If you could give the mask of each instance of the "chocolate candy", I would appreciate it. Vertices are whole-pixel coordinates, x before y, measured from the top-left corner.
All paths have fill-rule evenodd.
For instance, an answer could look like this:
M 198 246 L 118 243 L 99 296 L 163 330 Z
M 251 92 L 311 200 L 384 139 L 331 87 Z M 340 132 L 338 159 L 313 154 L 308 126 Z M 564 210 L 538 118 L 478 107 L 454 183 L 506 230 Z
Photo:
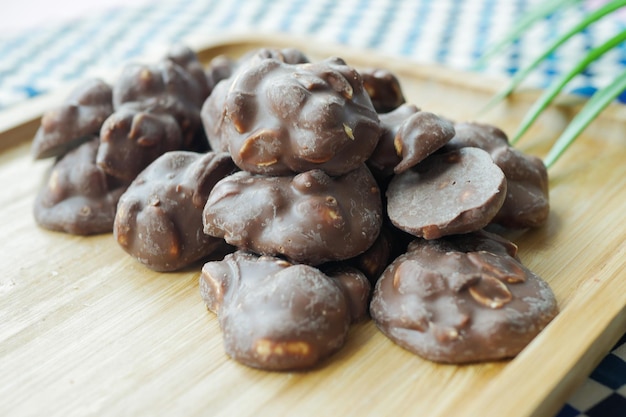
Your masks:
M 212 92 L 217 84 L 221 81 L 229 78 L 235 70 L 237 66 L 237 61 L 225 55 L 218 55 L 211 60 L 205 72 L 210 90 Z
M 130 182 L 146 167 L 153 161 L 166 152 L 181 149 L 182 145 L 182 133 L 174 117 L 165 113 L 148 113 L 128 108 L 122 108 L 107 119 L 101 129 L 101 142 L 99 147 L 96 161 L 101 168 L 110 175 Z
M 41 120 L 41 124 L 37 132 L 32 145 L 32 153 L 36 159 L 40 159 L 61 156 L 91 138 L 98 133 L 103 122 L 113 111 L 112 98 L 112 90 L 109 85 L 98 79 L 90 79 L 79 86 L 73 91 L 62 105 L 45 113 Z
M 200 292 L 208 308 L 217 314 L 223 336 L 225 352 L 234 359 L 248 366 L 276 371 L 294 370 L 311 368 L 343 346 L 352 320 L 351 314 L 366 310 L 368 296 L 362 297 L 360 291 L 367 286 L 367 279 L 357 277 L 334 279 L 329 277 L 316 268 L 306 265 L 294 265 L 279 258 L 260 256 L 238 251 L 226 256 L 223 261 L 208 262 L 204 265 L 200 279 Z M 352 297 L 354 287 L 358 289 Z
M 330 175 L 340 175 L 355 169 L 368 158 L 376 146 L 380 132 L 378 117 L 364 88 L 359 74 L 338 57 L 317 63 L 292 65 L 276 59 L 254 59 L 237 71 L 228 85 L 219 84 L 203 106 L 202 117 L 211 145 L 221 150 L 228 149 L 234 161 L 241 169 L 258 174 L 284 175 L 316 169 L 322 169 Z
M 376 241 L 364 252 L 351 259 L 347 260 L 345 263 L 354 267 L 365 275 L 372 284 L 376 282 L 392 258 L 394 249 L 397 242 L 394 238 L 389 228 L 383 226 Z
M 382 221 L 382 206 L 379 190 L 369 170 L 363 163 L 358 169 L 339 177 L 333 178 L 320 170 L 312 170 L 293 176 L 271 177 L 252 174 L 244 171 L 233 174 L 216 184 L 208 199 L 204 212 L 204 232 L 210 235 L 223 238 L 231 245 L 265 255 L 283 255 L 292 261 L 316 265 L 329 261 L 346 259 L 356 256 L 369 248 L 378 236 Z
M 455 130 L 452 123 L 432 113 L 428 112 L 420 111 L 409 116 L 400 126 L 394 138 L 394 146 L 397 153 L 402 159 L 394 168 L 394 172 L 397 174 L 404 172 L 414 166 L 439 149 L 449 141 L 455 134 Z
M 369 280 L 361 270 L 347 265 L 337 265 L 326 268 L 321 270 L 336 282 L 341 289 L 348 305 L 348 309 L 351 323 L 356 323 L 369 318 L 369 306 L 371 291 L 372 287 Z
M 200 109 L 204 101 L 202 89 L 189 72 L 169 59 L 165 59 L 153 65 L 137 64 L 129 64 L 124 69 L 113 89 L 113 97 L 114 107 L 116 111 L 123 107 L 153 113 L 164 113 L 172 115 L 178 123 L 183 136 L 183 144 L 185 148 L 192 147 L 201 128 Z
M 236 72 L 265 59 L 274 59 L 289 64 L 309 63 L 308 59 L 304 53 L 294 48 L 279 49 L 275 48 L 259 48 L 248 52 L 237 60 L 224 55 L 220 55 L 212 59 L 207 70 L 207 76 L 212 87 L 211 99 L 204 102 L 202 110 L 202 122 L 205 130 L 208 134 L 208 140 L 213 150 L 228 151 L 228 143 L 214 132 L 220 128 L 214 124 L 223 117 L 225 99 Z
M 139 261 L 151 269 L 161 271 L 171 271 L 179 269 L 224 248 L 224 241 L 204 234 L 202 230 L 202 211 L 210 192 L 215 184 L 236 169 L 228 154 L 211 152 L 204 154 L 183 151 L 167 152 L 149 165 L 132 183 L 120 199 L 114 225 L 114 236 L 122 248 Z
M 397 258 L 386 270 L 375 288 L 370 308 L 371 315 L 378 328 L 395 343 L 412 352 L 432 361 L 450 363 L 461 363 L 496 360 L 515 356 L 547 325 L 558 312 L 555 298 L 547 283 L 520 263 L 516 256 L 510 254 L 512 244 L 500 244 L 501 238 L 492 238 L 485 232 L 462 237 L 458 245 L 455 237 L 431 241 L 418 239 L 410 245 L 407 253 Z M 468 237 L 475 238 L 474 245 Z
M 210 60 L 206 73 L 211 90 L 221 81 L 229 78 L 239 69 L 253 62 L 265 59 L 275 59 L 288 64 L 294 64 L 307 63 L 310 61 L 303 52 L 294 48 L 286 48 L 282 49 L 274 48 L 258 48 L 245 53 L 242 57 L 236 60 L 224 55 L 219 55 Z
M 176 45 L 167 52 L 165 59 L 170 60 L 186 70 L 196 82 L 200 90 L 200 94 L 203 101 L 211 93 L 211 86 L 207 75 L 202 64 L 198 59 L 197 55 L 189 47 L 182 45 Z
M 389 113 L 380 115 L 382 131 L 377 147 L 367 162 L 379 178 L 388 177 L 394 173 L 399 174 L 411 168 L 442 147 L 454 136 L 455 131 L 452 123 L 430 112 L 421 111 L 414 105 L 404 104 Z
M 116 207 L 119 198 L 126 188 L 126 184 L 106 174 L 95 162 L 99 139 L 93 135 L 91 139 L 66 154 L 52 167 L 46 183 L 38 193 L 34 206 L 34 216 L 37 223 L 44 228 L 79 235 L 86 235 L 106 233 L 112 230 Z
M 360 71 L 361 76 L 363 80 L 364 87 L 370 97 L 375 110 L 379 113 L 387 113 L 396 109 L 406 102 L 398 79 L 393 73 L 386 69 L 378 68 L 368 68 Z
M 506 196 L 506 180 L 500 168 L 494 164 L 488 153 L 478 148 L 464 148 L 446 153 L 432 155 L 412 169 L 397 175 L 391 181 L 387 190 L 387 209 L 390 220 L 398 228 L 419 237 L 435 239 L 446 235 L 471 232 L 481 229 L 489 224 L 501 207 Z
M 216 84 L 210 96 L 204 103 L 201 109 L 201 121 L 211 149 L 217 152 L 229 152 L 228 142 L 224 136 L 217 133 L 221 128 L 220 123 L 224 116 L 225 106 L 225 100 L 230 87 L 230 79 L 224 79 Z
M 401 156 L 397 153 L 394 142 L 397 134 L 400 128 L 407 119 L 414 114 L 420 111 L 414 104 L 403 104 L 391 112 L 379 115 L 380 120 L 381 132 L 378 144 L 368 160 L 367 164 L 377 178 L 387 178 L 394 174 L 394 169 L 402 160 Z
M 507 179 L 507 196 L 501 209 L 492 221 L 505 227 L 518 229 L 541 226 L 547 221 L 549 213 L 549 189 L 547 169 L 539 158 L 525 154 L 509 146 L 508 140 L 504 132 L 495 126 L 475 123 L 459 123 L 455 125 L 456 135 L 445 147 L 449 149 L 457 149 L 470 146 L 480 148 L 489 152 L 495 163 L 501 168 Z

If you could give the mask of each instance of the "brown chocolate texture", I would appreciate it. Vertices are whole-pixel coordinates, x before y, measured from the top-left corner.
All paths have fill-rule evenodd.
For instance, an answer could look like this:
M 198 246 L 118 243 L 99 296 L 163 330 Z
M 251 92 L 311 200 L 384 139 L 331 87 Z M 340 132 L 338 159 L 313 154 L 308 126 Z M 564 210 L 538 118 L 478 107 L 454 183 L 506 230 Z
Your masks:
M 175 117 L 182 133 L 184 150 L 192 148 L 201 128 L 200 109 L 204 101 L 203 90 L 193 76 L 175 62 L 168 59 L 164 59 L 154 64 L 130 64 L 125 67 L 113 88 L 113 102 L 115 111 L 125 108 L 152 113 L 165 113 Z
M 394 144 L 396 135 L 403 124 L 410 116 L 420 111 L 418 107 L 412 104 L 403 104 L 394 110 L 384 114 L 379 115 L 381 130 L 381 134 L 375 150 L 367 161 L 367 164 L 377 178 L 388 178 L 394 174 L 394 168 L 401 162 L 402 158 L 397 152 Z
M 458 149 L 464 147 L 474 147 L 483 149 L 489 152 L 494 161 L 503 171 L 507 179 L 507 196 L 501 209 L 494 218 L 493 222 L 509 228 L 521 229 L 531 227 L 539 227 L 547 221 L 549 213 L 549 189 L 547 169 L 539 158 L 525 154 L 509 145 L 506 134 L 498 128 L 491 125 L 475 123 L 456 123 L 455 128 L 456 132 L 455 136 L 445 147 L 451 149 Z
M 202 117 L 211 145 L 215 148 L 229 151 L 236 164 L 243 170 L 259 174 L 274 175 L 284 175 L 316 169 L 322 169 L 330 175 L 340 175 L 355 169 L 369 157 L 377 144 L 380 131 L 378 116 L 364 88 L 360 75 L 339 58 L 333 58 L 321 62 L 292 65 L 276 59 L 252 59 L 236 72 L 231 79 L 219 84 L 203 106 Z
M 219 135 L 215 134 L 215 122 L 222 117 L 225 99 L 236 72 L 265 59 L 274 59 L 287 64 L 299 64 L 308 63 L 309 59 L 300 51 L 294 48 L 259 48 L 248 52 L 238 59 L 233 59 L 225 55 L 220 55 L 212 59 L 206 71 L 212 91 L 210 100 L 205 101 L 201 111 L 203 127 L 207 133 L 209 144 L 214 151 L 228 151 L 228 143 Z
M 228 255 L 221 261 L 208 262 L 204 265 L 200 279 L 200 289 L 202 297 L 209 309 L 217 314 L 223 336 L 225 352 L 234 359 L 248 366 L 276 371 L 299 370 L 313 367 L 342 347 L 345 342 L 354 314 L 364 314 L 369 294 L 363 295 L 363 288 L 370 289 L 367 280 L 361 275 L 342 276 L 331 278 L 316 268 L 306 265 L 294 265 L 282 259 L 237 251 Z
M 243 171 L 234 174 L 217 183 L 210 195 L 204 211 L 204 232 L 210 235 L 223 238 L 231 245 L 265 255 L 282 255 L 295 262 L 317 265 L 329 261 L 352 258 L 368 249 L 378 236 L 382 222 L 382 206 L 379 190 L 370 172 L 363 163 L 360 168 L 339 177 L 331 177 L 319 169 L 292 176 L 273 177 L 257 175 Z
M 429 360 L 448 363 L 462 363 L 503 359 L 515 356 L 547 325 L 558 312 L 556 300 L 547 283 L 520 263 L 516 256 L 511 254 L 512 245 L 485 232 L 474 234 L 453 237 L 430 241 L 418 239 L 410 245 L 407 253 L 397 258 L 386 270 L 375 288 L 370 310 L 373 319 L 380 330 L 398 345 Z
M 381 68 L 368 68 L 359 71 L 363 80 L 364 87 L 368 94 L 377 113 L 387 113 L 394 110 L 406 102 L 398 78 L 389 70 Z
M 367 161 L 368 166 L 372 169 L 377 178 L 384 179 L 394 174 L 399 174 L 413 167 L 441 148 L 453 138 L 455 134 L 454 125 L 447 120 L 431 112 L 422 111 L 413 105 L 403 104 L 390 112 L 380 115 L 381 135 L 375 150 Z
M 396 176 L 392 179 L 387 190 L 387 209 L 390 220 L 396 227 L 418 237 L 434 239 L 447 235 L 472 232 L 481 229 L 490 223 L 503 204 L 506 194 L 507 183 L 503 173 L 499 167 L 495 165 L 487 152 L 476 148 L 463 148 L 458 150 L 432 155 L 414 168 Z
M 88 141 L 70 151 L 57 161 L 51 170 L 44 185 L 40 190 L 34 204 L 34 217 L 39 226 L 47 229 L 79 235 L 89 235 L 110 232 L 112 228 L 117 204 L 119 198 L 126 188 L 126 184 L 106 174 L 95 162 L 99 141 L 97 136 Z
M 32 148 L 36 158 L 60 157 L 35 203 L 35 218 L 42 227 L 80 234 L 114 231 L 115 239 L 129 254 L 148 267 L 160 271 L 175 271 L 236 247 L 242 250 L 205 265 L 200 282 L 202 295 L 209 308 L 218 314 L 227 354 L 247 365 L 272 370 L 308 369 L 342 347 L 350 323 L 367 318 L 371 288 L 378 284 L 371 310 L 377 325 L 397 344 L 434 361 L 458 363 L 498 359 L 515 355 L 556 313 L 556 303 L 546 284 L 520 264 L 514 244 L 479 230 L 492 222 L 508 227 L 537 227 L 545 222 L 549 212 L 547 172 L 540 160 L 513 149 L 500 128 L 474 123 L 454 123 L 406 102 L 397 76 L 384 69 L 355 70 L 338 57 L 312 63 L 297 49 L 260 48 L 237 59 L 216 56 L 205 70 L 189 47 L 175 47 L 156 65 L 129 64 L 113 87 L 94 79 L 73 92 L 62 106 L 46 114 Z
M 182 268 L 225 248 L 225 241 L 203 234 L 202 211 L 210 192 L 216 183 L 236 169 L 227 153 L 210 153 L 201 154 L 185 151 L 176 151 L 164 154 L 147 167 L 132 183 L 120 199 L 114 225 L 114 237 L 123 249 L 140 262 L 153 270 L 164 271 L 172 271 Z
M 107 119 L 101 129 L 101 142 L 98 150 L 97 159 L 98 164 L 110 175 L 130 182 L 146 167 L 153 161 L 166 152 L 178 150 L 182 148 L 182 133 L 174 117 L 166 113 L 150 113 L 129 108 L 122 108 Z
M 90 79 L 78 86 L 61 105 L 44 113 L 40 126 L 33 141 L 32 150 L 35 159 L 41 159 L 61 156 L 86 141 L 97 135 L 104 120 L 113 112 L 112 95 L 112 88 L 102 80 L 96 79 Z
M 182 45 L 176 45 L 169 50 L 166 54 L 165 59 L 169 60 L 186 70 L 189 75 L 194 79 L 199 89 L 199 93 L 203 101 L 210 93 L 212 88 L 209 82 L 208 74 L 206 73 L 203 65 L 198 59 L 197 55 L 189 47 Z

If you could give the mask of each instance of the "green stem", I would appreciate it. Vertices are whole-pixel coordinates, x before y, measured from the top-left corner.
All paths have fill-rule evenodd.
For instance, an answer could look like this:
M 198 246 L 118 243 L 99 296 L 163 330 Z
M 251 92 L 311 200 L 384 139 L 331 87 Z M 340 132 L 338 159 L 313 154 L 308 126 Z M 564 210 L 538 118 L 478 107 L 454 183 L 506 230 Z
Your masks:
M 593 23 L 610 13 L 622 7 L 626 6 L 626 0 L 614 0 L 597 9 L 588 15 L 581 21 L 558 38 L 538 57 L 527 66 L 517 71 L 509 83 L 507 87 L 497 94 L 488 102 L 483 111 L 485 111 L 512 93 L 512 92 L 526 77 L 533 70 L 560 46 L 572 37 Z
M 544 160 L 544 164 L 548 167 L 552 166 L 580 134 L 595 118 L 608 105 L 620 94 L 626 89 L 626 70 L 624 70 L 611 84 L 596 92 L 588 101 L 581 111 L 577 114 L 557 140 L 552 148 Z
M 593 49 L 579 62 L 568 72 L 559 79 L 550 85 L 548 89 L 536 100 L 521 122 L 517 131 L 513 136 L 510 143 L 515 144 L 537 119 L 542 112 L 562 90 L 568 82 L 581 72 L 586 67 L 605 53 L 611 50 L 626 40 L 626 30 L 619 33 L 601 45 Z
M 580 2 L 580 0 L 549 0 L 539 4 L 534 8 L 528 11 L 528 13 L 524 14 L 521 19 L 506 36 L 486 50 L 476 64 L 477 69 L 483 66 L 488 59 L 499 52 L 510 43 L 521 36 L 524 32 L 528 28 L 538 21 L 553 13 L 556 10 L 564 6 L 574 4 Z

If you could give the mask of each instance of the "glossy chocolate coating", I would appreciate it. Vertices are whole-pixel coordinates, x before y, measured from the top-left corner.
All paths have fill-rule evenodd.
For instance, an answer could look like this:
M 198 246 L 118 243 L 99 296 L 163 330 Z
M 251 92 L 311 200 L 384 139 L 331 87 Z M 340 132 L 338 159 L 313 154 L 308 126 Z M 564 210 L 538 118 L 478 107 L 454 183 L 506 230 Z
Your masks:
M 223 238 L 231 245 L 265 255 L 283 255 L 292 261 L 316 265 L 329 261 L 346 259 L 356 256 L 369 248 L 378 236 L 382 221 L 382 206 L 379 190 L 368 168 L 364 164 L 359 168 L 343 176 L 332 178 L 320 170 L 309 171 L 293 176 L 271 177 L 252 174 L 244 171 L 236 173 L 219 182 L 212 191 L 204 211 L 204 229 L 207 234 Z
M 310 62 L 308 58 L 301 50 L 293 48 L 285 48 L 281 49 L 275 48 L 259 48 L 248 52 L 238 59 L 234 59 L 226 55 L 218 55 L 211 60 L 206 70 L 206 74 L 209 81 L 211 92 L 220 81 L 228 79 L 239 69 L 254 62 L 265 59 L 275 59 L 290 64 L 297 64 Z
M 446 235 L 471 232 L 481 229 L 489 224 L 501 207 L 506 196 L 506 180 L 500 168 L 495 165 L 487 152 L 476 148 L 464 148 L 446 153 L 432 155 L 412 169 L 397 175 L 391 181 L 387 190 L 387 209 L 390 220 L 398 228 L 419 237 L 435 239 Z
M 114 236 L 122 248 L 139 261 L 151 269 L 161 271 L 171 271 L 180 269 L 223 248 L 225 244 L 222 240 L 203 234 L 202 212 L 210 192 L 215 184 L 236 169 L 228 154 L 211 152 L 204 154 L 183 151 L 167 152 L 149 165 L 132 183 L 120 199 L 114 226 Z
M 391 112 L 379 115 L 380 120 L 381 132 L 378 144 L 368 160 L 367 164 L 377 178 L 386 178 L 394 174 L 394 169 L 402 160 L 401 156 L 397 153 L 394 142 L 397 134 L 400 128 L 407 119 L 414 114 L 421 110 L 413 104 L 403 104 Z
M 35 136 L 32 146 L 32 153 L 36 159 L 62 156 L 73 148 L 90 139 L 99 132 L 102 124 L 113 111 L 112 96 L 112 88 L 106 83 L 98 79 L 90 79 L 77 87 L 69 96 L 61 106 L 45 112 L 41 120 L 41 124 Z
M 452 123 L 430 112 L 420 111 L 409 116 L 400 126 L 394 138 L 394 147 L 397 153 L 402 159 L 394 168 L 394 173 L 399 174 L 413 167 L 446 144 L 455 135 L 455 130 Z
M 218 134 L 219 127 L 217 123 L 223 117 L 225 109 L 225 102 L 231 83 L 231 79 L 223 79 L 215 85 L 210 96 L 203 104 L 201 111 L 201 120 L 204 132 L 206 133 L 207 139 L 211 149 L 217 152 L 229 152 L 228 143 L 224 135 Z
M 219 55 L 211 59 L 205 71 L 211 93 L 212 93 L 216 85 L 221 81 L 230 78 L 237 66 L 237 61 L 225 55 Z
M 369 280 L 361 270 L 347 265 L 336 265 L 331 267 L 322 269 L 324 273 L 336 282 L 343 292 L 347 303 L 351 323 L 356 323 L 369 318 L 369 305 L 372 286 Z
M 79 235 L 87 235 L 111 232 L 113 225 L 118 199 L 126 188 L 125 184 L 106 174 L 95 162 L 99 141 L 97 137 L 93 138 L 67 153 L 52 167 L 46 182 L 37 195 L 34 206 L 34 216 L 37 223 L 44 228 Z
M 454 238 L 429 241 L 418 239 L 410 245 L 407 253 L 399 257 L 387 268 L 374 291 L 370 312 L 378 328 L 395 343 L 412 352 L 432 361 L 451 363 L 461 363 L 496 360 L 515 356 L 547 325 L 558 312 L 556 300 L 548 284 L 509 254 L 510 246 L 498 243 L 498 238 L 487 244 L 489 237 L 484 231 L 478 235 L 474 248 L 467 237 L 459 248 Z
M 379 119 L 364 88 L 359 74 L 339 58 L 329 59 L 321 62 L 292 65 L 276 59 L 254 59 L 238 71 L 227 84 L 220 83 L 204 104 L 202 112 L 203 122 L 212 147 L 229 150 L 234 161 L 241 169 L 258 174 L 284 175 L 316 169 L 322 169 L 330 175 L 340 175 L 355 169 L 368 158 L 376 146 L 380 132 Z
M 382 131 L 379 141 L 375 150 L 367 161 L 368 166 L 371 167 L 377 178 L 386 178 L 392 175 L 401 173 L 411 168 L 442 147 L 454 136 L 454 126 L 451 122 L 432 113 L 419 110 L 415 105 L 403 104 L 391 112 L 379 115 Z
M 166 152 L 182 149 L 182 133 L 174 117 L 165 113 L 148 113 L 128 108 L 122 108 L 109 117 L 102 126 L 100 137 L 101 141 L 96 160 L 99 166 L 110 175 L 130 182 L 145 168 L 153 161 Z
M 186 70 L 196 82 L 198 87 L 200 88 L 200 94 L 203 101 L 210 94 L 211 88 L 207 74 L 202 64 L 195 53 L 188 47 L 184 45 L 175 45 L 167 53 L 165 58 L 172 61 Z
M 370 97 L 375 110 L 379 113 L 387 113 L 394 110 L 406 102 L 398 78 L 390 70 L 379 68 L 368 68 L 359 71 L 363 80 L 364 87 Z
M 151 113 L 165 113 L 174 117 L 178 123 L 183 136 L 183 144 L 185 148 L 192 147 L 200 129 L 201 131 L 200 109 L 204 101 L 202 89 L 188 71 L 171 60 L 165 59 L 153 65 L 139 64 L 129 64 L 123 70 L 113 89 L 113 103 L 116 111 L 123 107 Z
M 504 132 L 497 127 L 485 124 L 471 123 L 459 123 L 455 125 L 456 136 L 445 146 L 450 149 L 458 149 L 464 147 L 476 147 L 488 151 L 494 161 L 503 171 L 507 179 L 507 194 L 504 204 L 493 220 L 494 223 L 510 228 L 521 229 L 529 227 L 539 227 L 547 221 L 549 214 L 549 189 L 547 169 L 539 158 L 525 154 L 520 151 L 509 146 L 508 140 Z
M 200 279 L 200 293 L 208 308 L 217 314 L 223 336 L 225 352 L 234 359 L 248 366 L 275 371 L 297 370 L 311 368 L 343 346 L 348 333 L 352 312 L 351 301 L 345 297 L 355 287 L 353 279 L 332 279 L 316 268 L 306 265 L 295 265 L 278 258 L 265 256 L 259 257 L 249 253 L 238 251 L 228 255 L 221 261 L 208 262 L 204 265 Z M 361 304 L 356 310 L 365 310 Z M 347 286 L 343 286 L 346 281 L 352 282 Z M 352 303 L 361 298 L 355 296 Z

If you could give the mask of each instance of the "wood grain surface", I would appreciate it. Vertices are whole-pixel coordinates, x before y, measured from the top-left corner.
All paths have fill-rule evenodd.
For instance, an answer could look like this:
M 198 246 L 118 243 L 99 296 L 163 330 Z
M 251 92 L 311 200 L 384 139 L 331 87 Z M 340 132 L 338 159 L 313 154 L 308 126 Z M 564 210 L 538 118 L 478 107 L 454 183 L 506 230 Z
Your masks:
M 626 330 L 626 114 L 622 106 L 612 106 L 550 171 L 551 212 L 548 224 L 541 228 L 512 234 L 524 263 L 551 284 L 562 312 L 518 357 L 509 361 L 459 366 L 434 364 L 411 354 L 388 341 L 370 321 L 353 327 L 345 347 L 315 370 L 297 373 L 272 373 L 247 368 L 225 357 L 217 318 L 204 307 L 197 288 L 201 263 L 177 273 L 157 273 L 146 269 L 120 249 L 110 234 L 90 237 L 77 237 L 39 229 L 31 216 L 34 198 L 51 161 L 33 161 L 28 151 L 39 115 L 55 100 L 47 99 L 25 113 L 15 109 L 0 115 L 0 230 L 2 237 L 0 256 L 0 416 L 9 416 L 395 416 L 552 416 Z M 408 102 L 457 120 L 480 120 L 495 123 L 511 134 L 535 93 L 522 93 L 480 118 L 476 114 L 502 81 L 335 46 L 316 45 L 308 40 L 265 36 L 242 36 L 192 43 L 205 63 L 220 52 L 235 55 L 260 46 L 296 46 L 315 59 L 337 54 L 356 67 L 376 66 L 391 69 L 400 77 Z M 525 152 L 543 156 L 550 142 L 571 116 L 573 99 L 563 98 L 518 145 Z

